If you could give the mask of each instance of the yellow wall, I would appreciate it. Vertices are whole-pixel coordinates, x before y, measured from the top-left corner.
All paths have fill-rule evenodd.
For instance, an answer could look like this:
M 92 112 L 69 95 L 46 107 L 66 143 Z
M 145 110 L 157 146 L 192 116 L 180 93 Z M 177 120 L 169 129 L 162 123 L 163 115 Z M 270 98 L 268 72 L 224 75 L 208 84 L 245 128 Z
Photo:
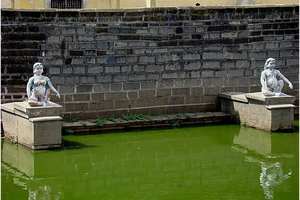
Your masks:
M 45 0 L 1 0 L 1 7 L 4 8 L 25 8 L 32 9 L 45 8 Z
M 299 0 L 183 0 L 185 1 L 179 0 L 156 0 L 156 5 L 157 7 L 176 6 L 195 6 L 196 3 L 200 3 L 201 6 L 212 6 L 241 5 L 246 5 L 265 4 L 272 4 L 270 5 L 279 4 L 299 4 Z
M 203 6 L 212 6 L 219 5 L 217 6 L 230 5 L 245 5 L 264 4 L 268 4 L 272 5 L 277 4 L 299 4 L 299 0 L 183 0 L 124 0 L 82 0 L 84 1 L 83 5 L 87 8 L 107 9 L 114 8 L 129 8 L 152 7 L 165 7 L 188 6 L 195 6 L 196 3 L 200 3 L 202 7 Z M 33 9 L 46 8 L 46 1 L 52 1 L 50 0 L 1 0 L 1 8 L 18 8 Z

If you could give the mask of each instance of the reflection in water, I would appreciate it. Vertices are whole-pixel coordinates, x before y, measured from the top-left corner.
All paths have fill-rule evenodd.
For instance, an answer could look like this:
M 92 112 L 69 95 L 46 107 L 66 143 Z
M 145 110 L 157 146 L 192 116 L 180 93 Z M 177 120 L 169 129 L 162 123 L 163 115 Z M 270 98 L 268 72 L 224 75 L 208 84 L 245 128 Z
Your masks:
M 2 173 L 5 173 L 7 178 L 13 173 L 13 184 L 20 186 L 23 190 L 28 191 L 28 200 L 56 200 L 60 199 L 61 192 L 52 192 L 51 187 L 43 183 L 43 178 L 38 178 L 38 174 L 36 174 L 36 168 L 34 158 L 34 151 L 26 148 L 20 145 L 15 145 L 11 144 L 7 139 L 2 142 L 2 164 L 1 162 Z
M 273 162 L 269 159 L 288 158 L 294 158 L 293 154 L 285 154 L 287 153 L 275 154 L 273 152 L 273 146 L 276 146 L 278 141 L 276 139 L 276 133 L 271 133 L 245 127 L 241 127 L 239 134 L 234 137 L 232 148 L 241 152 L 247 154 L 251 151 L 255 152 L 255 157 L 246 155 L 244 161 L 249 162 L 259 163 L 261 167 L 261 171 L 259 179 L 265 195 L 265 199 L 274 199 L 274 187 L 283 184 L 283 181 L 289 178 L 292 174 L 292 170 L 290 168 L 288 173 L 284 175 L 282 168 L 282 163 L 278 162 Z M 269 163 L 265 160 L 270 160 Z
M 2 174 L 2 200 L 20 199 L 39 200 L 57 199 L 62 200 L 102 199 L 117 200 L 135 199 L 156 200 L 162 199 L 167 200 L 185 199 L 194 200 L 203 199 L 207 200 L 224 199 L 262 200 L 266 198 L 283 199 L 295 199 L 298 195 L 298 147 L 298 134 L 270 134 L 234 125 L 225 126 L 211 126 L 118 133 L 77 136 L 64 136 L 64 145 L 61 149 L 48 151 L 33 151 L 18 145 L 12 145 L 3 139 L 2 146 L 1 166 Z
M 268 163 L 262 162 L 261 165 L 262 171 L 260 175 L 260 181 L 261 185 L 263 188 L 266 199 L 273 199 L 274 197 L 274 187 L 278 185 L 281 185 L 285 179 L 288 179 L 292 173 L 291 171 L 287 174 L 284 175 L 282 171 L 281 163 L 277 162 L 273 163 Z

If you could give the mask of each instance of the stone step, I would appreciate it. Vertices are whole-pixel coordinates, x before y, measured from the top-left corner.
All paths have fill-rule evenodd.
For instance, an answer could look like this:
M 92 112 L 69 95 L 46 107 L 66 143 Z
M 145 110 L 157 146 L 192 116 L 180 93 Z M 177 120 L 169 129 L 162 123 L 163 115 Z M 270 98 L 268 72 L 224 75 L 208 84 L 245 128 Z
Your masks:
M 97 120 L 84 120 L 72 122 L 64 122 L 62 134 L 66 135 L 71 134 L 83 134 L 100 133 L 110 131 L 124 130 L 137 129 L 162 128 L 168 128 L 180 126 L 202 125 L 221 124 L 226 124 L 230 123 L 231 119 L 231 115 L 220 112 L 201 112 L 199 113 L 180 113 L 167 115 L 151 116 L 145 116 L 141 119 L 131 120 L 125 120 L 121 118 L 107 119 L 98 119 L 98 123 L 96 122 Z

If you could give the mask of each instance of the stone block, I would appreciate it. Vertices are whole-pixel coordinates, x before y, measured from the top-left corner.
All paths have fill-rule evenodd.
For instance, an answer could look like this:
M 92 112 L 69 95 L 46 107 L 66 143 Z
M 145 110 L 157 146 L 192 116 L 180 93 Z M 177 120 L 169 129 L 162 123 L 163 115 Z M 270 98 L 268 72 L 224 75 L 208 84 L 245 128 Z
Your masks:
M 110 75 L 98 75 L 96 78 L 98 83 L 110 83 L 113 79 L 114 78 Z
M 32 149 L 42 149 L 57 148 L 61 146 L 61 139 L 62 119 L 60 116 L 62 110 L 61 106 L 52 102 L 51 101 L 47 107 L 31 107 L 25 102 L 14 102 L 16 103 L 3 104 L 1 109 L 3 128 L 4 136 L 9 139 Z
M 74 70 L 74 74 L 85 74 L 85 67 L 75 67 L 73 68 Z
M 248 99 L 249 103 L 254 103 L 268 105 L 272 105 L 289 104 L 293 104 L 295 100 L 295 98 L 294 96 L 286 95 L 282 93 L 280 96 L 272 97 L 268 97 L 264 96 L 261 92 L 255 92 L 257 93 L 253 93 L 245 94 L 245 97 Z
M 142 82 L 141 83 L 141 89 L 151 89 L 156 88 L 157 82 L 155 81 L 144 81 Z
M 124 86 L 124 90 L 139 90 L 140 88 L 141 87 L 139 82 L 136 82 L 132 83 L 125 83 Z
M 91 84 L 95 83 L 95 77 L 91 76 L 85 76 L 81 77 L 81 83 L 84 84 Z
M 173 88 L 172 91 L 172 95 L 175 96 L 181 96 L 184 95 L 182 96 L 190 95 L 190 88 Z
M 170 100 L 169 97 L 156 97 L 158 98 L 153 98 L 153 106 L 170 105 L 168 104 L 170 104 Z
M 244 69 L 240 69 L 238 70 L 232 70 L 228 73 L 228 77 L 243 77 L 244 75 Z
M 192 87 L 191 90 L 191 95 L 202 95 L 203 93 L 203 87 Z
M 113 78 L 114 82 L 126 82 L 128 78 L 128 75 L 124 74 L 120 74 L 122 75 L 114 75 Z
M 104 101 L 104 93 L 92 93 L 91 96 L 91 100 L 94 101 Z
M 112 83 L 114 84 L 110 84 L 110 91 L 119 91 L 123 90 L 123 84 L 121 83 Z
M 89 107 L 89 103 L 83 102 L 72 102 L 70 103 L 65 103 L 64 106 L 64 111 L 67 112 L 75 112 L 73 111 L 80 112 L 84 112 L 90 110 Z
M 170 105 L 174 105 L 183 104 L 185 103 L 185 97 L 181 96 L 175 97 L 176 96 L 171 96 L 170 99 Z
M 201 66 L 201 63 L 199 62 L 190 62 L 186 64 L 185 63 L 184 68 L 186 70 L 200 70 Z
M 221 67 L 221 62 L 215 61 L 210 61 L 208 62 L 203 62 L 203 68 L 206 69 L 210 69 L 208 68 L 213 69 L 220 69 Z
M 114 101 L 100 101 L 102 102 L 91 103 L 90 106 L 90 110 L 95 111 L 103 111 L 108 110 L 115 109 L 115 105 Z
M 76 92 L 79 93 L 87 93 L 92 92 L 93 86 L 94 85 L 78 85 L 76 88 Z
M 91 100 L 90 95 L 91 94 L 74 94 L 73 97 L 74 101 L 90 101 Z
M 146 98 L 142 98 L 140 99 L 135 99 L 131 100 L 131 108 L 147 107 L 153 106 L 152 105 L 152 99 Z
M 139 98 L 153 98 L 155 95 L 156 91 L 154 90 L 142 90 L 138 92 L 139 94 Z
M 163 73 L 162 75 L 162 79 L 177 79 L 179 77 L 178 73 Z
M 124 109 L 131 108 L 132 107 L 131 102 L 132 101 L 126 100 L 116 100 L 115 103 L 115 109 Z
M 202 59 L 207 60 L 207 59 L 210 60 L 221 60 L 223 57 L 223 52 L 204 52 L 202 55 Z
M 97 67 L 89 67 L 88 69 L 88 73 L 91 74 L 99 74 L 103 72 L 104 71 L 104 67 L 99 66 Z
M 156 81 L 160 80 L 160 74 L 147 74 L 146 76 L 146 80 L 150 80 L 153 81 L 158 80 Z
M 253 93 L 229 92 L 219 94 L 221 101 L 221 111 L 232 114 L 235 121 L 244 125 L 272 132 L 279 131 L 292 131 L 294 128 L 294 104 L 295 97 L 293 96 L 283 94 L 280 96 L 269 97 L 265 97 L 261 92 Z
M 59 86 L 59 91 L 61 94 L 70 93 L 74 93 L 74 86 L 70 85 L 63 85 Z
M 174 54 L 170 55 L 168 54 L 165 54 L 157 56 L 157 62 L 160 63 L 172 61 L 176 61 L 180 59 L 178 55 Z
M 147 56 L 142 56 L 139 58 L 139 62 L 144 63 L 154 63 L 155 61 L 155 57 Z
M 186 104 L 190 104 L 199 103 L 200 101 L 200 96 L 186 96 L 185 98 L 185 102 Z
M 112 92 L 108 93 L 105 93 L 105 100 L 116 100 L 123 99 L 127 99 L 127 93 L 125 92 Z
M 139 98 L 139 94 L 138 91 L 127 91 L 128 98 L 131 99 L 135 99 Z
M 131 74 L 133 75 L 128 75 L 128 81 L 140 81 L 147 80 L 146 75 L 144 74 Z
M 147 67 L 146 65 L 146 70 L 144 71 L 149 72 L 160 72 L 164 71 L 164 67 L 160 65 L 148 65 Z

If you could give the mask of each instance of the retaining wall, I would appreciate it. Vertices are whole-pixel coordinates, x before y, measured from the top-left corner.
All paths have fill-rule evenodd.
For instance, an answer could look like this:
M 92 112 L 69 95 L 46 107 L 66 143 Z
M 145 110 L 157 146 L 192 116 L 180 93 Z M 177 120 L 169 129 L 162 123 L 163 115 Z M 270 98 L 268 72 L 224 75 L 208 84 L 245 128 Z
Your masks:
M 2 9 L 1 22 L 2 31 L 1 86 L 1 102 L 23 101 L 26 97 L 26 82 L 32 74 L 32 65 L 38 61 L 43 63 L 45 67 L 44 75 L 48 76 L 61 95 L 60 99 L 53 96 L 51 100 L 63 106 L 63 119 L 83 119 L 104 117 L 129 113 L 157 114 L 162 113 L 216 111 L 220 110 L 218 93 L 227 91 L 248 92 L 260 92 L 260 74 L 267 58 L 272 57 L 276 59 L 276 67 L 294 84 L 294 89 L 290 91 L 286 85 L 283 92 L 299 97 L 299 9 L 298 4 L 272 7 L 196 7 L 108 10 L 22 10 Z M 298 105 L 298 99 L 294 104 Z

